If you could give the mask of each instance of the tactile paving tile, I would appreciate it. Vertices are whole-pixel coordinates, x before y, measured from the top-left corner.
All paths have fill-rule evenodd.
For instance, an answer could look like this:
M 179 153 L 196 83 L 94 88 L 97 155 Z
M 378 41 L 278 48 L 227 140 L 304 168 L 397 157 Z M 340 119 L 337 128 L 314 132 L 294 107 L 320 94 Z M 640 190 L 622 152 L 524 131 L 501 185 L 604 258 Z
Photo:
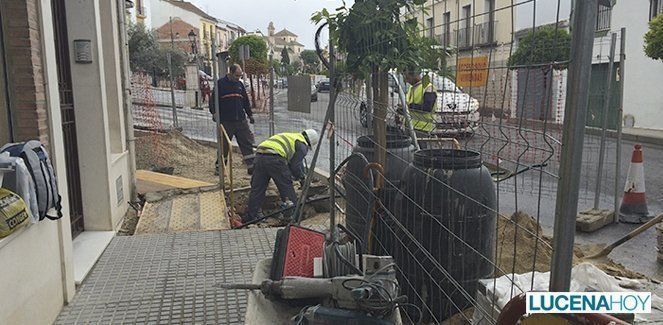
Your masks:
M 193 194 L 191 195 L 185 195 L 176 197 L 172 201 L 172 205 L 170 219 L 168 227 L 170 232 L 192 231 L 200 229 L 199 214 L 200 207 L 197 194 Z
M 164 201 L 153 203 L 146 203 L 143 209 L 134 234 L 159 233 L 165 233 L 167 232 L 172 202 L 171 200 Z
M 230 225 L 226 211 L 226 204 L 224 195 L 222 195 L 220 191 L 211 191 L 209 192 L 204 192 L 199 194 L 200 206 L 200 218 L 201 228 L 204 230 L 213 230 L 230 229 Z
M 238 290 L 224 290 L 214 287 L 219 283 L 242 283 L 251 281 L 253 270 L 258 260 L 271 256 L 276 229 L 245 229 L 219 232 L 194 232 L 170 234 L 131 236 L 119 236 L 114 238 L 78 291 L 72 302 L 63 308 L 55 324 L 122 323 L 127 324 L 144 323 L 155 324 L 190 323 L 203 324 L 243 324 L 247 300 L 247 292 Z

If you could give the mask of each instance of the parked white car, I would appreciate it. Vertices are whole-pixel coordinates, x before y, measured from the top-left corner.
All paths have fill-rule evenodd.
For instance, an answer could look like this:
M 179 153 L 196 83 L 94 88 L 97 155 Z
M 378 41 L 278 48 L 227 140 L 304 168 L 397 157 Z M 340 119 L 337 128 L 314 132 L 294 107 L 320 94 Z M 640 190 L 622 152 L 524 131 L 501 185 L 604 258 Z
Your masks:
M 429 75 L 437 92 L 437 111 L 438 114 L 435 118 L 436 127 L 431 134 L 442 136 L 465 135 L 472 135 L 480 120 L 479 105 L 478 100 L 463 92 L 453 81 L 448 78 L 431 73 Z
M 445 137 L 450 137 L 464 135 L 472 135 L 480 120 L 479 105 L 478 100 L 465 93 L 449 78 L 443 77 L 431 72 L 427 74 L 431 79 L 437 92 L 437 111 L 438 115 L 435 118 L 436 127 L 431 133 L 436 136 Z M 360 109 L 360 122 L 364 127 L 368 127 L 368 115 L 366 109 L 366 105 L 362 102 Z M 391 93 L 398 93 L 395 81 L 390 74 L 389 83 Z M 411 85 L 405 85 L 404 94 Z M 426 137 L 429 135 L 421 135 Z

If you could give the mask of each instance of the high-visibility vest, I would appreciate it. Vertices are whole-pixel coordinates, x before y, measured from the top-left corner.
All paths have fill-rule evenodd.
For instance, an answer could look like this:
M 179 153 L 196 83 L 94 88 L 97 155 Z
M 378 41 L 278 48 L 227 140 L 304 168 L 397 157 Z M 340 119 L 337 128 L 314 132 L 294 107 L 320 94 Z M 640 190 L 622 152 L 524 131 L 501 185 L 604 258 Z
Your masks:
M 424 99 L 424 93 L 434 91 L 433 84 L 426 80 L 425 82 L 420 82 L 410 87 L 406 95 L 406 100 L 408 105 L 412 123 L 414 129 L 423 132 L 432 132 L 435 128 L 435 112 L 436 102 L 433 108 L 433 112 L 427 112 L 411 108 L 414 106 L 419 106 L 423 105 Z
M 299 133 L 281 133 L 273 136 L 259 144 L 257 151 L 258 153 L 277 154 L 285 158 L 290 161 L 294 155 L 296 146 L 295 147 L 296 141 L 300 141 L 306 144 L 307 142 L 303 134 Z

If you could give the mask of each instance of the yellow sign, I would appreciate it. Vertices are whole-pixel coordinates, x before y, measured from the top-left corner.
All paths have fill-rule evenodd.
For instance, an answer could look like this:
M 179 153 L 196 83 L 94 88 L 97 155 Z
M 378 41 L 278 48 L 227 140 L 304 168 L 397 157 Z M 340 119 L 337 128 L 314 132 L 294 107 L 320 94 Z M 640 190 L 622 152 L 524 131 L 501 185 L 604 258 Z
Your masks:
M 459 58 L 457 66 L 457 75 L 456 82 L 458 87 L 481 87 L 487 85 L 488 71 L 488 56 L 479 56 L 477 57 L 473 57 Z

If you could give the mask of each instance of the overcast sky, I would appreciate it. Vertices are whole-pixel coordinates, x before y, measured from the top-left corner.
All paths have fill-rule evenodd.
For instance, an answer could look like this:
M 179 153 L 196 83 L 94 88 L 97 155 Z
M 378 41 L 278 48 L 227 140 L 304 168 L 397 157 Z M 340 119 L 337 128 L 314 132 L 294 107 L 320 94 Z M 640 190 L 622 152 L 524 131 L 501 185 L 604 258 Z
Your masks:
M 266 34 L 269 22 L 273 21 L 277 31 L 286 28 L 299 36 L 299 42 L 305 45 L 307 49 L 312 49 L 314 43 L 313 39 L 316 27 L 309 21 L 313 13 L 324 8 L 332 10 L 342 5 L 342 0 L 211 0 L 189 0 L 213 16 L 239 24 L 250 32 L 259 29 Z M 536 24 L 540 25 L 554 22 L 558 5 L 560 6 L 560 20 L 568 19 L 571 0 L 536 0 Z M 532 26 L 533 3 L 526 0 L 514 0 L 515 3 L 527 2 L 523 5 L 517 5 L 516 14 L 516 30 Z M 354 0 L 347 0 L 346 4 L 351 5 Z M 498 10 L 500 5 L 502 1 L 498 1 Z
M 313 13 L 324 8 L 332 10 L 342 5 L 342 0 L 220 0 L 189 0 L 213 16 L 221 19 L 230 21 L 240 25 L 248 31 L 259 29 L 266 35 L 269 21 L 273 21 L 277 32 L 286 28 L 299 36 L 298 41 L 308 49 L 314 49 L 314 36 L 316 27 L 310 20 Z M 349 0 L 347 5 L 351 5 L 353 1 Z

